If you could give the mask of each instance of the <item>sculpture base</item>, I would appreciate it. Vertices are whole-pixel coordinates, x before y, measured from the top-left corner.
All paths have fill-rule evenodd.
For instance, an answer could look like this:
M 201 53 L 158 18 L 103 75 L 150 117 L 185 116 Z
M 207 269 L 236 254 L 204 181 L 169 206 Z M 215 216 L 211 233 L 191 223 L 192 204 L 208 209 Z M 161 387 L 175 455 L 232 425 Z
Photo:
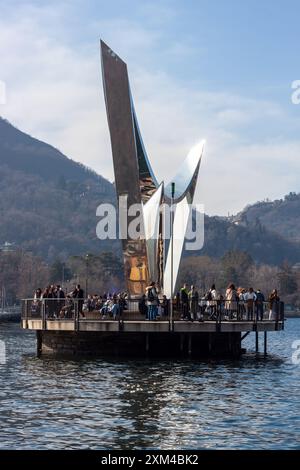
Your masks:
M 237 358 L 242 354 L 241 343 L 241 332 L 228 332 L 212 333 L 208 332 L 182 333 L 176 333 L 114 332 L 51 331 L 39 330 L 37 334 L 37 350 L 38 356 L 57 356 L 72 357 L 99 356 L 122 357 L 154 357 L 158 358 L 171 357 L 177 358 L 200 357 L 226 357 Z

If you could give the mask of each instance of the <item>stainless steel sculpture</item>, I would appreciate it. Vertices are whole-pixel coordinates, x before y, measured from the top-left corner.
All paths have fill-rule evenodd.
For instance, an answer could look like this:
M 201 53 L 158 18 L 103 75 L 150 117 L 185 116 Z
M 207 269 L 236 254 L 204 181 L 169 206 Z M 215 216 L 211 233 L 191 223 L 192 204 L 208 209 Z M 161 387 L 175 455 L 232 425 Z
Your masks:
M 109 129 L 110 133 L 117 196 L 127 196 L 128 207 L 134 204 L 141 204 L 143 210 L 141 231 L 145 236 L 138 239 L 127 238 L 122 240 L 126 282 L 129 294 L 133 297 L 142 295 L 145 291 L 146 286 L 152 280 L 156 281 L 164 293 L 169 297 L 174 293 L 177 275 L 184 242 L 184 237 L 188 221 L 189 207 L 193 200 L 203 149 L 203 143 L 195 147 L 190 153 L 174 179 L 176 191 L 172 202 L 175 208 L 173 219 L 173 241 L 165 234 L 166 219 L 168 212 L 162 206 L 170 204 L 171 200 L 171 183 L 165 187 L 163 183 L 159 184 L 150 165 L 141 136 L 130 90 L 127 68 L 126 64 L 101 40 L 101 54 L 103 83 Z M 184 205 L 188 208 L 182 221 L 182 212 L 178 209 Z M 172 258 L 170 247 L 172 241 L 174 249 Z M 131 220 L 128 216 L 128 226 Z

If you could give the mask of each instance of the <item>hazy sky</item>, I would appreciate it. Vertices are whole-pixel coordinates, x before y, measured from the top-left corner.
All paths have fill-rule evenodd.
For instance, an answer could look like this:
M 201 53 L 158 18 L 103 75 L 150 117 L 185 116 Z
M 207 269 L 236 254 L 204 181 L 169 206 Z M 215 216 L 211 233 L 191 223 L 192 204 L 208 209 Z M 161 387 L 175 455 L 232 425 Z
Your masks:
M 298 0 L 225 0 L 144 1 L 138 0 L 110 1 L 104 0 L 40 1 L 0 0 L 0 79 L 6 83 L 7 103 L 0 105 L 0 114 L 21 129 L 57 147 L 68 156 L 87 165 L 113 181 L 111 151 L 103 97 L 100 67 L 99 39 L 103 38 L 128 64 L 135 106 L 148 155 L 159 178 L 169 179 L 192 146 L 205 137 L 207 143 L 197 191 L 197 201 L 203 203 L 208 214 L 224 214 L 236 212 L 249 203 L 268 198 L 278 198 L 291 191 L 299 191 L 300 149 L 300 107 L 291 103 L 292 82 L 300 78 L 300 61 L 299 56 L 300 30 L 299 26 L 300 4 Z

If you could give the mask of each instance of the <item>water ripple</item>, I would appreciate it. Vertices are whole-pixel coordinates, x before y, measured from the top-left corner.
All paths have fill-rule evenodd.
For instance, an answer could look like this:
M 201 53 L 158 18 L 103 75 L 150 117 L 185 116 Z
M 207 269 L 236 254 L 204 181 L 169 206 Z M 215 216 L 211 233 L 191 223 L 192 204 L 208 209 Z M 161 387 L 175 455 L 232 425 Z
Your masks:
M 7 349 L 7 364 L 0 366 L 1 387 L 0 392 L 0 449 L 212 449 L 300 449 L 300 419 L 299 415 L 300 377 L 300 366 L 291 364 L 292 340 L 300 338 L 300 320 L 290 318 L 283 333 L 269 334 L 268 346 L 271 353 L 268 358 L 258 357 L 252 352 L 254 337 L 247 337 L 245 344 L 251 351 L 239 361 L 164 361 L 134 360 L 120 361 L 96 359 L 75 361 L 41 359 L 35 358 L 35 334 L 18 329 L 18 325 L 0 323 L 0 339 L 5 340 Z

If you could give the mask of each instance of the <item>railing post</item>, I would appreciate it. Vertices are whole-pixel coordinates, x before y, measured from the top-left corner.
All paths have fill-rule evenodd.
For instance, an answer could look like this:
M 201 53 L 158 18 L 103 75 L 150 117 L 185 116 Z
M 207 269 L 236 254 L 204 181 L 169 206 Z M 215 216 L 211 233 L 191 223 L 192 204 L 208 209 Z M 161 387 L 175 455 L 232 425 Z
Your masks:
M 191 356 L 192 352 L 192 338 L 191 333 L 189 333 L 188 338 L 188 355 Z
M 220 300 L 216 300 L 216 305 L 213 306 L 213 308 L 216 307 L 215 313 L 216 315 L 216 332 L 220 332 L 221 330 L 222 315 L 221 308 L 221 302 Z
M 46 328 L 46 308 L 45 299 L 43 299 L 42 302 L 42 329 L 45 330 Z
M 174 317 L 174 298 L 171 299 L 173 306 L 173 308 L 171 322 L 171 331 L 174 332 L 174 320 L 175 322 Z
M 118 317 L 118 329 L 119 333 L 121 330 L 122 332 L 124 328 L 123 321 L 123 317 L 122 319 L 123 314 L 123 310 L 122 312 L 122 316 L 121 314 L 121 310 L 119 310 Z
M 27 330 L 28 326 L 28 299 L 25 299 L 24 302 L 22 310 L 22 317 L 23 315 L 23 309 L 25 309 L 25 327 Z
M 264 354 L 266 357 L 267 353 L 267 331 L 264 331 Z
M 284 330 L 285 318 L 284 312 L 285 312 L 284 306 L 284 302 L 281 301 L 280 304 L 280 319 L 282 322 L 282 330 Z
M 174 300 L 171 295 L 169 306 L 169 331 L 172 332 L 174 331 L 174 306 L 173 302 Z
M 79 312 L 78 303 L 78 299 L 75 299 L 74 304 L 74 331 L 78 331 L 79 329 Z
M 259 341 L 258 332 L 256 329 L 255 334 L 255 348 L 257 354 L 259 351 Z
M 279 320 L 281 313 L 281 303 L 280 301 L 276 301 L 275 303 L 274 301 L 275 309 L 275 331 L 278 331 L 278 326 Z

